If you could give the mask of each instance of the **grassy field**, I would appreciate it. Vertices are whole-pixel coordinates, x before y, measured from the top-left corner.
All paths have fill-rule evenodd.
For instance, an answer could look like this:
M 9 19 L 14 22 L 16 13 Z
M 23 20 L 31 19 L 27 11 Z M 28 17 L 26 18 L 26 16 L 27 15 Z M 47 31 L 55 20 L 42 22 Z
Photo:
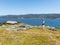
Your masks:
M 36 27 L 26 30 L 20 30 L 18 31 L 14 30 L 16 31 L 12 30 L 5 30 L 5 28 L 0 28 L 0 45 L 60 45 L 60 30 L 53 31 L 47 28 L 46 27 L 43 31 L 41 28 Z

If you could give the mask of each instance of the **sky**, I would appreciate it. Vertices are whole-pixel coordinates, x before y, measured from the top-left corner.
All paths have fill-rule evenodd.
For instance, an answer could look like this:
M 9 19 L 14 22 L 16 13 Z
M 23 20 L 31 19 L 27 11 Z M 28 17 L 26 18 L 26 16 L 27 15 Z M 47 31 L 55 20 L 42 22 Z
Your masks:
M 0 15 L 15 15 L 28 14 L 47 14 L 50 13 L 48 14 L 53 13 L 60 13 L 60 0 L 0 0 Z

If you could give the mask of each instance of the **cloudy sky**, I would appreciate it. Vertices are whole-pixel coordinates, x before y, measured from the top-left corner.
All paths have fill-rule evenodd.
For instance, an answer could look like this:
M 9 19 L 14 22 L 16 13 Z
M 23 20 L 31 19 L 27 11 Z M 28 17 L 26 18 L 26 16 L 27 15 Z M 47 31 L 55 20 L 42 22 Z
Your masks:
M 20 14 L 39 14 L 52 13 L 60 13 L 60 0 L 0 0 L 0 15 L 4 15 L 13 14 L 19 15 Z

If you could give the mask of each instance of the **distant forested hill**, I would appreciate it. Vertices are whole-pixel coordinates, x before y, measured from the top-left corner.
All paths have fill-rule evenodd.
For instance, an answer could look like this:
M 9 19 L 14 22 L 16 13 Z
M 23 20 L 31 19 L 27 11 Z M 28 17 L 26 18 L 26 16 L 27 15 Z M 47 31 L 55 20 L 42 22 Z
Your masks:
M 0 16 L 0 18 L 42 18 L 40 17 L 49 18 L 60 18 L 60 14 L 26 14 L 24 15 L 12 15 Z

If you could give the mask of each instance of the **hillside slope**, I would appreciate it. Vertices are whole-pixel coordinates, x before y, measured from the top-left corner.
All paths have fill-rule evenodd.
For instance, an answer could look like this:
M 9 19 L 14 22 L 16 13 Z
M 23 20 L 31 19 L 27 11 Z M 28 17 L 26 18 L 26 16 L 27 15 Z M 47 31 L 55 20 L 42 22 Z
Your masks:
M 11 30 L 5 30 L 4 28 L 0 28 L 0 45 L 60 45 L 60 30 L 53 31 L 48 29 L 49 28 L 45 28 L 45 30 L 40 29 L 42 28 L 35 27 L 33 28 L 32 28 L 28 30 L 21 30 L 17 31 Z
M 10 15 L 0 16 L 0 18 L 23 18 L 21 17 L 26 18 L 42 18 L 40 17 L 49 18 L 60 18 L 60 14 L 26 14 L 22 15 Z

